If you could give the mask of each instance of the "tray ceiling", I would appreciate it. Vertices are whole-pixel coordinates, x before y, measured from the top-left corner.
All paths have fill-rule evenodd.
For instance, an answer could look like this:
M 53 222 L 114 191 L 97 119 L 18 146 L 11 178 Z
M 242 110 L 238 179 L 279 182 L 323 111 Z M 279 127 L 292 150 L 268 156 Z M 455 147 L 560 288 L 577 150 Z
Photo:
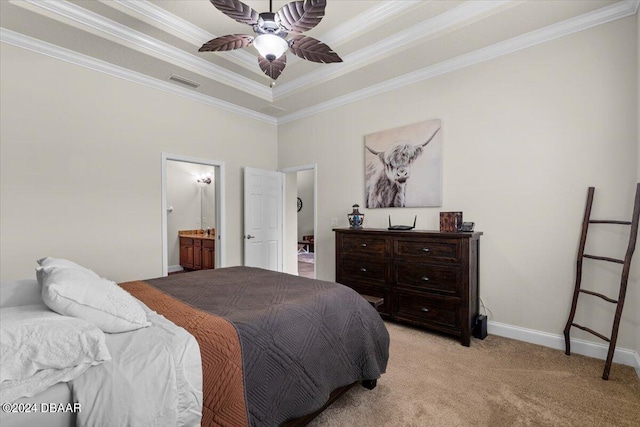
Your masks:
M 0 23 L 2 27 L 2 41 L 51 55 L 270 122 L 281 123 L 470 65 L 594 26 L 637 13 L 639 0 L 536 1 L 410 1 L 327 0 L 326 14 L 320 24 L 305 34 L 327 43 L 344 59 L 343 63 L 321 64 L 301 60 L 289 52 L 287 66 L 274 87 L 270 87 L 271 80 L 259 69 L 256 50 L 251 46 L 231 52 L 197 52 L 203 43 L 217 36 L 242 33 L 253 34 L 252 29 L 227 17 L 212 6 L 208 0 L 55 0 L 10 0 L 0 2 Z M 244 0 L 259 13 L 269 10 L 268 0 Z M 273 0 L 274 11 L 289 2 Z M 185 80 L 199 86 L 195 87 L 178 80 Z

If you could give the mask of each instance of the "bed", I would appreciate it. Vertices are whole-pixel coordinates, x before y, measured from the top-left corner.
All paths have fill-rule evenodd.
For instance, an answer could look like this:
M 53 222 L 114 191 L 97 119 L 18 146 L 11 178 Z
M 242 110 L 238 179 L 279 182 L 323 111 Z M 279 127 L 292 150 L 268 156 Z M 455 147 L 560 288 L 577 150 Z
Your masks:
M 140 352 L 153 359 L 161 350 L 149 351 L 157 341 L 171 342 L 156 365 L 171 365 L 172 380 L 181 391 L 169 399 L 178 410 L 162 415 L 179 421 L 172 425 L 241 426 L 303 425 L 347 388 L 359 382 L 371 389 L 385 370 L 388 358 L 389 336 L 376 310 L 351 289 L 338 284 L 247 267 L 233 267 L 180 274 L 149 280 L 121 283 L 121 287 L 142 303 L 151 325 L 135 331 L 116 334 L 104 334 L 113 360 L 91 367 L 81 375 L 67 383 L 59 383 L 30 398 L 20 398 L 16 402 L 58 401 L 84 404 L 81 412 L 48 414 L 2 414 L 2 425 L 24 425 L 26 415 L 33 416 L 28 425 L 51 425 L 55 414 L 59 425 L 124 425 L 157 425 L 143 417 L 147 413 L 167 408 L 167 404 L 150 398 L 163 383 L 151 383 L 141 393 L 136 390 L 145 380 L 147 360 L 137 364 L 138 381 L 125 381 L 131 373 L 131 353 Z M 36 280 L 2 287 L 2 307 L 38 302 L 40 289 Z M 128 413 L 127 405 L 143 408 L 140 421 L 134 418 L 113 419 L 113 414 Z M 164 329 L 164 336 L 154 336 L 150 331 Z M 103 401 L 109 403 L 96 410 L 94 403 Z M 126 392 L 120 392 L 121 382 L 128 383 Z M 151 378 L 161 377 L 160 373 L 151 369 Z

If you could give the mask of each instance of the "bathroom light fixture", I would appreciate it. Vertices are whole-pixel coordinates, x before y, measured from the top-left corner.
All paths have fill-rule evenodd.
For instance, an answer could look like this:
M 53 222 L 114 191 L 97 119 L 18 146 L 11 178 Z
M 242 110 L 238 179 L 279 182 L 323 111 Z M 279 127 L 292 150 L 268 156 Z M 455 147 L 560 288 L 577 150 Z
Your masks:
M 209 184 L 211 184 L 212 180 L 212 176 L 211 173 L 200 173 L 195 176 L 198 183 Z

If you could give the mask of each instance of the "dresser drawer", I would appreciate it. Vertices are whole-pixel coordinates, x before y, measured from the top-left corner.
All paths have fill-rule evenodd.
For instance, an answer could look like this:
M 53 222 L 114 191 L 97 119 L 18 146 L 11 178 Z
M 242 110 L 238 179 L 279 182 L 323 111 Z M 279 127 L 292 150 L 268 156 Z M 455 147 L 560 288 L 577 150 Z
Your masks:
M 387 285 L 389 262 L 386 260 L 358 259 L 354 258 L 339 258 L 337 268 L 337 281 L 344 284 L 348 284 L 352 281 L 363 282 L 370 284 Z
M 202 246 L 206 248 L 213 248 L 215 247 L 214 240 L 207 239 L 203 239 L 202 242 Z
M 394 240 L 394 256 L 405 257 L 409 257 L 417 260 L 446 262 L 459 263 L 461 259 L 461 248 L 459 239 L 432 239 L 406 238 L 396 237 Z
M 441 293 L 447 295 L 460 296 L 461 292 L 462 274 L 462 270 L 457 267 L 451 267 L 427 264 L 428 263 L 397 261 L 394 265 L 394 283 L 400 287 L 410 287 L 417 288 L 422 291 Z
M 403 320 L 422 325 L 450 332 L 459 333 L 460 329 L 460 300 L 455 298 L 440 297 L 421 294 L 416 292 L 411 292 L 399 290 L 395 290 L 393 304 L 393 318 L 397 320 Z
M 383 236 L 379 236 L 359 234 L 346 234 L 340 233 L 338 236 L 338 251 L 345 253 L 350 253 L 356 255 L 372 255 L 382 257 L 388 257 L 390 253 L 388 244 L 389 240 Z

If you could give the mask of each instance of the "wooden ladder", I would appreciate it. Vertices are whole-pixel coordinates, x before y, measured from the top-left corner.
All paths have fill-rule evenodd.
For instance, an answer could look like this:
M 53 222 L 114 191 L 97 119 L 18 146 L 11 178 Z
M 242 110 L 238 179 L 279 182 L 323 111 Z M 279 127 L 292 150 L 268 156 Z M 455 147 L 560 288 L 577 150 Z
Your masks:
M 632 257 L 635 250 L 640 213 L 640 183 L 637 183 L 632 221 L 600 220 L 591 220 L 590 218 L 595 188 L 589 187 L 585 212 L 582 227 L 582 232 L 578 251 L 576 281 L 570 314 L 564 330 L 565 344 L 565 354 L 570 355 L 570 330 L 573 326 L 588 332 L 609 343 L 608 353 L 602 378 L 607 381 L 609 375 L 617 340 L 619 325 L 624 304 Z M 631 226 L 629 241 L 624 260 L 586 254 L 584 252 L 589 224 L 614 224 Z M 618 299 L 616 300 L 597 292 L 581 289 L 582 263 L 584 258 L 616 263 L 623 265 Z M 606 301 L 617 305 L 611 334 L 609 338 L 587 327 L 574 323 L 574 318 L 580 293 L 596 296 Z

